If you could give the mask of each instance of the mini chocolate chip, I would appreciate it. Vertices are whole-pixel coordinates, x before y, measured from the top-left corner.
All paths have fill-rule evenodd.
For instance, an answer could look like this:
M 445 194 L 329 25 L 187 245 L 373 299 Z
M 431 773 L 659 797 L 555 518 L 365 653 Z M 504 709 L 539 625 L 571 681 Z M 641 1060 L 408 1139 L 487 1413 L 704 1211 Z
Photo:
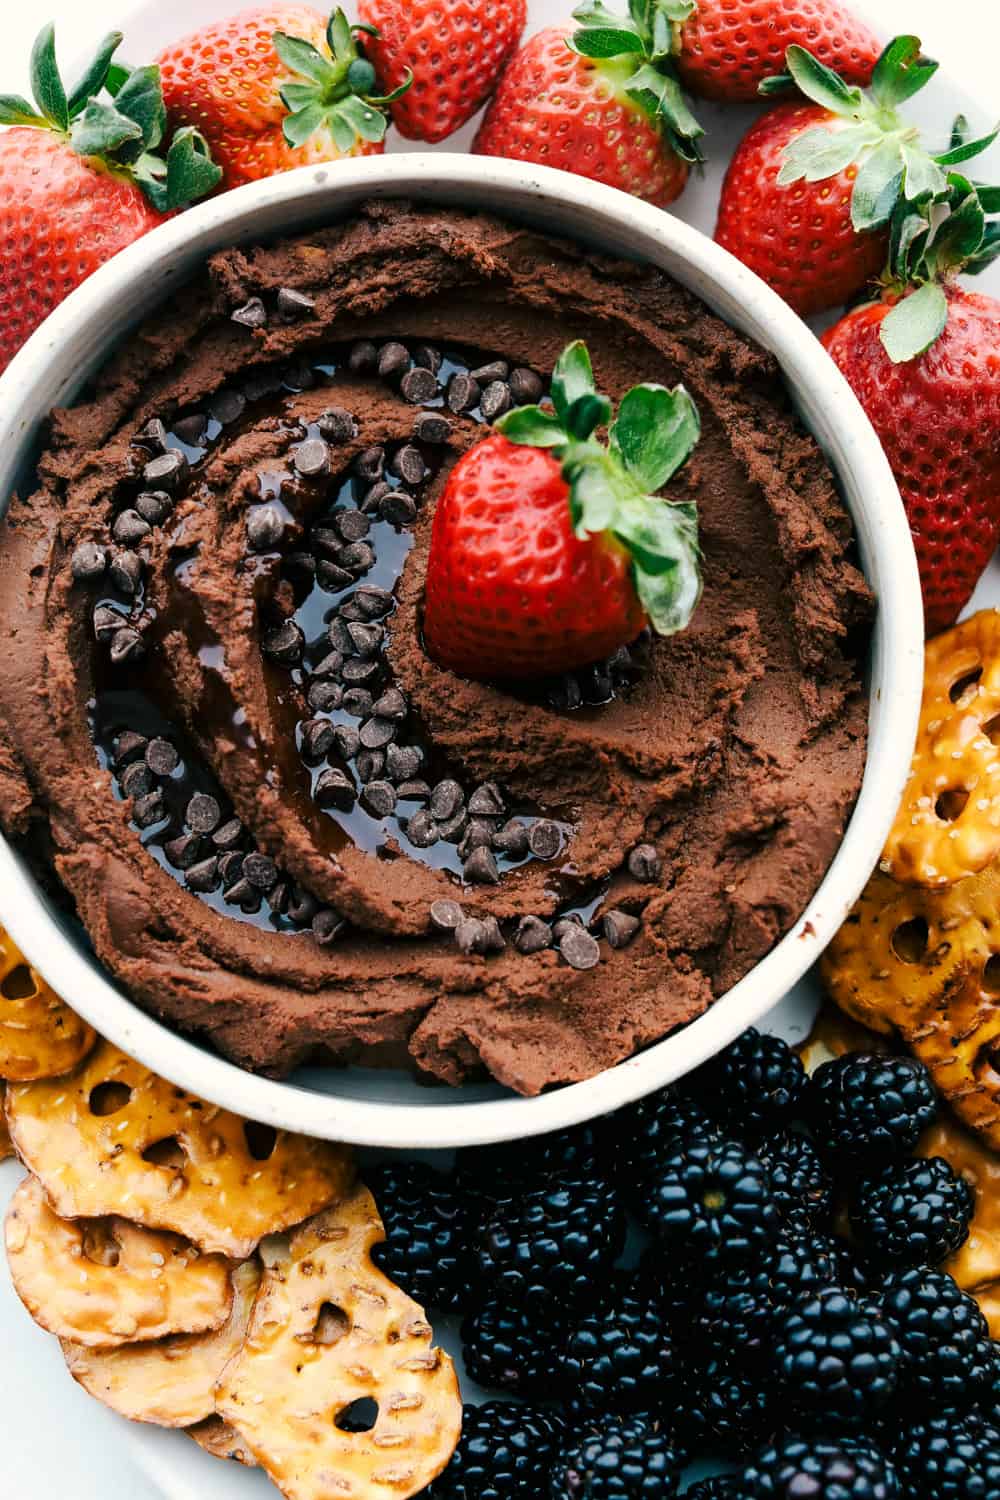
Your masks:
M 148 738 L 134 731 L 126 730 L 119 737 L 116 742 L 114 759 L 116 768 L 121 768 L 139 759 L 144 759 Z
M 261 648 L 266 657 L 279 665 L 294 666 L 301 662 L 304 654 L 305 640 L 302 630 L 293 620 L 289 619 L 280 626 L 267 632 L 262 639 Z
M 384 498 L 393 492 L 390 485 L 380 480 L 369 488 L 361 502 L 360 507 L 363 513 L 369 516 L 377 512 Z
M 356 423 L 354 415 L 343 407 L 330 407 L 317 417 L 317 426 L 322 436 L 330 442 L 339 445 L 352 440 L 356 431 Z
M 349 761 L 356 757 L 360 749 L 360 736 L 358 730 L 349 725 L 337 724 L 334 730 L 334 742 L 337 751 L 343 759 Z
M 282 389 L 282 380 L 277 370 L 272 366 L 265 366 L 251 370 L 242 381 L 242 391 L 247 400 L 256 401 L 275 395 Z
M 486 954 L 498 954 L 504 952 L 506 948 L 506 942 L 496 916 L 490 915 L 481 920 L 485 931 L 485 939 L 484 950 Z
M 401 527 L 409 526 L 414 520 L 417 514 L 417 506 L 415 500 L 405 491 L 401 489 L 396 491 L 390 491 L 381 502 L 379 508 L 380 518 L 387 523 Z
M 276 300 L 277 310 L 284 316 L 290 318 L 302 318 L 307 317 L 315 311 L 316 304 L 314 299 L 297 289 L 283 287 L 278 289 Z
M 573 674 L 565 674 L 551 684 L 547 695 L 549 704 L 552 708 L 562 711 L 573 711 L 581 707 L 583 696 L 579 681 Z
M 552 931 L 548 924 L 536 916 L 530 915 L 521 918 L 513 938 L 514 945 L 522 955 L 531 955 L 549 948 L 552 943 Z
M 536 404 L 542 397 L 544 386 L 542 379 L 531 369 L 521 367 L 514 370 L 509 377 L 509 385 L 512 396 L 517 405 L 527 405 Z
M 203 446 L 206 438 L 207 428 L 207 418 L 201 413 L 193 413 L 175 420 L 173 424 L 173 430 L 176 437 L 186 445 L 197 448 Z
M 524 859 L 528 854 L 530 849 L 528 828 L 518 820 L 510 820 L 493 835 L 492 844 L 495 850 L 513 860 Z
M 311 683 L 307 695 L 307 703 L 314 713 L 327 713 L 335 711 L 341 706 L 343 699 L 343 690 L 339 683 L 328 681 L 318 681 Z
M 509 364 L 503 360 L 495 360 L 470 371 L 470 375 L 482 386 L 501 381 L 506 381 L 510 372 Z
M 285 531 L 285 521 L 280 511 L 274 505 L 263 505 L 252 510 L 247 517 L 246 526 L 247 541 L 251 550 L 261 553 L 270 551 L 277 547 L 283 539 Z
M 458 902 L 448 899 L 441 899 L 434 902 L 430 909 L 430 918 L 433 925 L 441 931 L 455 931 L 465 916 L 463 909 Z
M 484 421 L 493 422 L 512 409 L 513 403 L 509 387 L 501 381 L 493 381 L 483 392 L 481 402 L 481 408 Z
M 166 808 L 161 788 L 157 788 L 135 801 L 132 811 L 132 817 L 135 824 L 141 829 L 149 829 L 166 817 Z
M 246 405 L 245 397 L 237 390 L 230 388 L 223 388 L 214 395 L 209 404 L 209 409 L 212 417 L 222 426 L 226 426 L 236 421 L 243 415 Z
M 344 540 L 339 531 L 331 527 L 317 527 L 312 533 L 312 545 L 319 554 L 332 558 L 337 558 L 344 544 Z
M 481 819 L 471 819 L 458 849 L 460 858 L 465 862 L 474 850 L 481 848 L 491 848 L 493 830 L 490 824 Z
M 313 438 L 300 443 L 294 450 L 292 458 L 295 469 L 302 477 L 315 478 L 328 474 L 330 467 L 330 450 L 323 439 Z
M 365 687 L 351 686 L 344 692 L 342 708 L 353 717 L 360 719 L 369 717 L 373 704 L 373 696 Z
M 476 380 L 469 375 L 460 373 L 455 375 L 449 384 L 447 392 L 447 405 L 457 416 L 478 406 L 481 396 L 481 390 Z
M 186 871 L 199 862 L 202 852 L 202 840 L 196 833 L 184 833 L 164 845 L 164 853 L 170 864 L 176 869 Z
M 145 645 L 142 636 L 138 630 L 130 626 L 125 626 L 116 632 L 111 642 L 110 659 L 113 665 L 119 666 L 137 662 L 145 656 Z
M 143 562 L 138 553 L 123 549 L 112 557 L 109 570 L 109 577 L 114 587 L 126 595 L 133 596 L 138 591 L 143 575 Z
M 375 554 L 373 549 L 366 541 L 358 541 L 345 546 L 340 553 L 338 560 L 341 567 L 349 570 L 352 574 L 359 575 L 371 569 L 375 561 Z
M 127 798 L 141 798 L 153 790 L 155 782 L 153 773 L 145 762 L 136 761 L 128 765 L 119 778 L 122 791 Z
M 551 820 L 541 819 L 530 827 L 528 836 L 531 853 L 537 858 L 547 860 L 554 858 L 562 848 L 563 838 L 562 833 L 557 824 Z
M 356 791 L 353 783 L 340 769 L 332 768 L 325 771 L 318 777 L 314 791 L 314 797 L 319 806 L 336 808 L 342 811 L 348 811 L 353 808 L 356 800 Z
M 255 888 L 265 892 L 271 890 L 278 881 L 278 872 L 274 860 L 265 854 L 256 852 L 247 855 L 244 864 L 243 877 Z
M 289 883 L 284 881 L 278 883 L 268 895 L 268 902 L 274 915 L 281 916 L 287 913 L 291 899 L 291 888 Z
M 410 370 L 404 375 L 400 385 L 400 392 L 404 399 L 414 405 L 422 405 L 435 399 L 440 391 L 436 374 L 429 370 L 418 367 Z
M 158 737 L 151 739 L 147 747 L 145 757 L 146 763 L 155 775 L 161 777 L 171 776 L 177 769 L 180 764 L 180 756 L 174 745 L 164 738 Z
M 382 749 L 392 741 L 397 731 L 394 721 L 375 716 L 363 724 L 360 732 L 361 744 L 367 749 L 375 750 Z
M 557 944 L 573 926 L 581 929 L 584 925 L 583 920 L 579 913 L 572 913 L 557 920 L 553 925 L 552 930 L 554 938 Z
M 384 629 L 378 624 L 355 622 L 349 622 L 346 627 L 348 636 L 354 651 L 361 657 L 372 657 L 378 654 L 384 643 Z
M 325 759 L 334 745 L 334 726 L 328 719 L 311 719 L 301 725 L 301 754 L 308 763 L 317 764 Z
M 596 667 L 589 670 L 584 686 L 585 695 L 589 702 L 599 705 L 607 703 L 614 695 L 614 687 L 610 674 L 601 668 Z
M 389 464 L 390 471 L 410 486 L 419 486 L 427 476 L 428 469 L 420 450 L 411 444 L 405 444 L 395 452 Z
M 148 420 L 139 432 L 137 440 L 156 450 L 162 450 L 166 447 L 167 435 L 167 430 L 162 420 L 154 416 Z
M 454 780 L 446 779 L 436 784 L 431 799 L 430 808 L 431 814 L 441 821 L 445 821 L 454 817 L 463 806 L 464 798 L 461 786 Z
M 438 824 L 438 831 L 441 838 L 447 842 L 459 845 L 467 829 L 469 819 L 463 807 L 453 817 Z
M 373 446 L 363 451 L 357 458 L 354 467 L 357 475 L 364 483 L 373 484 L 380 480 L 383 476 L 385 464 L 385 449 L 380 446 Z
M 416 746 L 400 746 L 393 743 L 388 745 L 386 753 L 387 774 L 393 782 L 408 781 L 414 778 L 421 768 L 424 758 L 422 750 Z
M 219 849 L 225 851 L 234 850 L 244 837 L 244 827 L 239 819 L 234 818 L 225 822 L 213 835 L 213 844 Z
M 399 721 L 404 719 L 408 711 L 408 704 L 405 696 L 397 687 L 391 687 L 377 700 L 374 706 L 375 715 L 379 717 Z
M 197 833 L 206 835 L 214 833 L 221 820 L 221 809 L 217 800 L 212 796 L 197 792 L 188 803 L 185 814 L 185 820 L 190 828 Z
M 488 934 L 484 923 L 474 918 L 465 918 L 459 925 L 455 931 L 455 941 L 460 951 L 466 955 L 477 954 L 485 954 L 488 942 Z
M 367 784 L 362 793 L 361 802 L 368 812 L 376 817 L 383 818 L 392 814 L 396 808 L 397 795 L 394 787 L 389 782 L 382 780 L 376 780 Z
M 217 858 L 212 856 L 195 864 L 188 869 L 186 876 L 186 883 L 189 888 L 198 893 L 206 894 L 215 891 L 219 884 L 219 863 Z
M 104 605 L 98 605 L 93 612 L 93 626 L 95 638 L 101 643 L 109 643 L 123 626 L 123 617 L 116 611 Z
M 355 763 L 358 777 L 363 784 L 383 779 L 385 767 L 385 755 L 381 749 L 371 749 L 363 748 L 358 751 Z
M 662 867 L 660 857 L 655 847 L 649 844 L 636 846 L 628 855 L 627 868 L 630 875 L 640 883 L 649 884 L 659 879 Z
M 312 388 L 316 383 L 316 375 L 310 363 L 305 359 L 294 359 L 283 367 L 281 372 L 283 384 L 289 389 L 296 392 L 301 392 Z
M 312 932 L 316 942 L 322 947 L 331 946 L 346 929 L 348 924 L 337 912 L 329 908 L 325 908 L 316 913 L 312 922 Z
M 347 509 L 338 513 L 334 518 L 334 526 L 344 541 L 351 543 L 361 540 L 369 534 L 371 525 L 370 519 L 358 509 Z
M 382 672 L 378 660 L 365 660 L 358 658 L 351 658 L 345 662 L 342 674 L 344 683 L 352 687 L 374 685 Z M 372 703 L 372 697 L 369 692 L 368 697 L 369 710 Z
M 431 789 L 428 783 L 419 779 L 414 779 L 401 782 L 396 790 L 400 800 L 430 801 Z
M 366 340 L 357 342 L 353 345 L 348 358 L 349 369 L 355 373 L 368 373 L 376 368 L 378 356 L 375 344 Z
M 393 603 L 392 595 L 386 590 L 372 586 L 362 586 L 356 590 L 353 599 L 366 620 L 380 620 L 390 613 Z
M 468 809 L 471 815 L 482 817 L 501 817 L 505 811 L 504 799 L 495 783 L 488 782 L 475 789 L 469 798 Z
M 413 356 L 414 364 L 420 368 L 428 370 L 436 375 L 439 371 L 443 363 L 442 352 L 433 346 L 423 344 L 416 347 Z
M 162 488 L 170 492 L 175 491 L 187 474 L 188 468 L 187 458 L 179 449 L 169 449 L 146 465 L 143 471 L 143 481 L 152 488 Z
M 294 552 L 285 556 L 282 565 L 283 575 L 291 580 L 293 584 L 307 591 L 311 589 L 316 580 L 317 566 L 316 559 L 308 553 L 302 552 Z
M 242 852 L 234 851 L 223 854 L 219 859 L 219 872 L 224 888 L 228 889 L 236 884 L 242 877 L 243 867 L 245 856 Z
M 424 412 L 417 417 L 414 424 L 413 435 L 419 441 L 434 445 L 440 445 L 446 442 L 452 433 L 452 424 L 447 418 L 435 412 Z
M 438 842 L 440 836 L 437 824 L 426 809 L 420 809 L 408 821 L 406 828 L 407 837 L 416 848 L 423 849 L 429 848 Z
M 265 326 L 267 322 L 267 312 L 261 297 L 253 296 L 245 303 L 231 312 L 230 317 L 233 322 L 253 330 L 259 329 Z
M 261 909 L 262 901 L 262 894 L 253 888 L 245 879 L 241 879 L 228 889 L 224 889 L 224 898 L 229 904 L 238 906 L 247 914 L 254 914 Z
M 113 539 L 121 547 L 133 547 L 142 543 L 151 533 L 151 525 L 133 509 L 126 509 L 116 519 L 112 528 Z
M 605 913 L 602 922 L 602 933 L 612 949 L 617 950 L 626 947 L 636 935 L 641 925 L 640 919 L 629 913 L 616 909 Z
M 600 961 L 600 950 L 597 940 L 581 926 L 572 924 L 559 940 L 559 950 L 562 956 L 571 967 L 578 970 L 588 970 L 596 966 Z
M 293 896 L 288 907 L 288 916 L 293 922 L 304 925 L 310 925 L 319 908 L 319 903 L 310 893 L 295 885 L 293 889 Z
M 391 380 L 397 378 L 409 369 L 411 362 L 409 352 L 405 346 L 397 342 L 389 342 L 383 346 L 379 352 L 377 368 L 379 377 L 384 380 Z
M 173 499 L 164 491 L 142 492 L 136 499 L 135 508 L 141 518 L 154 527 L 161 525 L 171 512 L 173 508 Z
M 342 651 L 332 650 L 317 664 L 311 668 L 311 676 L 315 679 L 334 679 L 338 677 L 343 665 L 344 657 Z
M 87 542 L 79 545 L 72 554 L 71 563 L 72 576 L 79 582 L 92 582 L 101 579 L 107 570 L 108 562 L 107 550 L 92 542 Z
M 332 593 L 340 592 L 354 581 L 354 575 L 338 565 L 323 559 L 316 564 L 316 578 L 319 585 L 324 591 Z

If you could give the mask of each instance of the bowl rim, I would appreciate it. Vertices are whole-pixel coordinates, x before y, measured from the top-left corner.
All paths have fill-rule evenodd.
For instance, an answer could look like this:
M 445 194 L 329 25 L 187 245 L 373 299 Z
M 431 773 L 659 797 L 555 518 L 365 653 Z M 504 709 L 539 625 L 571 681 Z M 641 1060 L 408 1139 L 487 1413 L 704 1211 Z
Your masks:
M 589 1079 L 532 1097 L 463 1102 L 458 1090 L 446 1102 L 415 1105 L 334 1096 L 245 1072 L 143 1012 L 63 931 L 5 839 L 0 835 L 0 919 L 31 963 L 101 1034 L 176 1085 L 247 1117 L 304 1134 L 382 1148 L 443 1149 L 531 1137 L 596 1118 L 646 1095 L 697 1067 L 776 1006 L 819 956 L 856 900 L 879 857 L 906 780 L 919 715 L 923 672 L 923 612 L 915 555 L 898 488 L 876 434 L 846 381 L 810 330 L 770 287 L 710 239 L 673 216 L 612 188 L 553 169 L 495 159 L 437 152 L 361 159 L 303 168 L 225 193 L 164 224 L 105 264 L 50 315 L 0 376 L 0 514 L 44 416 L 79 383 L 79 364 L 95 369 L 119 334 L 107 332 L 108 311 L 124 288 L 150 287 L 152 304 L 162 300 L 166 281 L 182 282 L 212 250 L 253 237 L 252 220 L 287 210 L 287 234 L 323 216 L 342 217 L 369 196 L 492 206 L 497 213 L 556 213 L 587 238 L 597 227 L 638 247 L 650 247 L 703 298 L 707 294 L 767 329 L 753 334 L 776 354 L 791 387 L 809 392 L 835 437 L 834 467 L 850 470 L 858 482 L 856 525 L 867 532 L 879 583 L 879 612 L 872 690 L 879 712 L 879 735 L 872 741 L 859 800 L 833 862 L 806 911 L 773 950 L 701 1017 L 638 1055 Z M 80 350 L 70 370 L 66 350 Z

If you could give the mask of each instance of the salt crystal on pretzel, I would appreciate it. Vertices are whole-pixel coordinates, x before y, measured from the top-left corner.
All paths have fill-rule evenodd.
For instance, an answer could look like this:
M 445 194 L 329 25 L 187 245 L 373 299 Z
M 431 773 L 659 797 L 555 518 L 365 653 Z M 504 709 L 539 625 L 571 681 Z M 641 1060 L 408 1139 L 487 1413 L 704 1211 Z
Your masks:
M 278 1254 L 265 1247 L 265 1272 L 246 1343 L 222 1377 L 216 1399 L 217 1412 L 241 1434 L 258 1460 L 288 1500 L 328 1500 L 335 1495 L 367 1500 L 390 1496 L 402 1500 L 423 1490 L 447 1466 L 461 1434 L 462 1404 L 452 1362 L 432 1345 L 432 1332 L 421 1309 L 374 1267 L 370 1252 L 385 1236 L 372 1196 L 360 1186 L 354 1194 L 301 1227 Z
M 233 1461 L 247 1467 L 258 1467 L 256 1459 L 238 1432 L 220 1417 L 214 1416 L 187 1429 L 187 1434 L 205 1451 L 215 1458 Z
M 5 1226 L 7 1257 L 14 1288 L 36 1322 L 48 1332 L 90 1348 L 110 1348 L 138 1340 L 160 1338 L 179 1333 L 199 1333 L 218 1328 L 227 1320 L 232 1304 L 231 1262 L 219 1255 L 202 1255 L 193 1245 L 175 1235 L 142 1228 L 119 1218 L 64 1220 L 53 1212 L 37 1179 L 29 1176 L 20 1184 L 9 1205 Z
M 41 1181 L 54 1210 L 64 1218 L 121 1216 L 152 1228 L 168 1229 L 186 1237 L 203 1250 L 241 1259 L 251 1254 L 263 1236 L 286 1229 L 341 1196 L 354 1177 L 351 1159 L 345 1148 L 254 1125 L 178 1089 L 104 1041 L 74 1074 L 64 1080 L 11 1085 L 7 1102 L 8 1125 L 18 1154 Z
M 946 885 L 976 874 L 1000 856 L 1000 610 L 983 611 L 927 643 L 924 692 L 918 737 L 904 798 L 884 852 L 882 869 L 901 882 L 935 887 Z
M 28 963 L 4 929 L 0 926 L 0 1078 L 21 1081 L 55 1077 L 68 1073 L 89 1053 L 97 1040 L 95 1032 L 66 1005 Z
M 130 1420 L 173 1428 L 190 1428 L 215 1414 L 214 1389 L 223 1371 L 243 1345 L 260 1279 L 260 1266 L 256 1259 L 242 1263 L 233 1274 L 233 1305 L 227 1322 L 217 1331 L 199 1335 L 180 1335 L 161 1340 L 133 1343 L 114 1350 L 91 1350 L 70 1341 L 62 1341 L 62 1350 L 70 1373 L 92 1396 Z

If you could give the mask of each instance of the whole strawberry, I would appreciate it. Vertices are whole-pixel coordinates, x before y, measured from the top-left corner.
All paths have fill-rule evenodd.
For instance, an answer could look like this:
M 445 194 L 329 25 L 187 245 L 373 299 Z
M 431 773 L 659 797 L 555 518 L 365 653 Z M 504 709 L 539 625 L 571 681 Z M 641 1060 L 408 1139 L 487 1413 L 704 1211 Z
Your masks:
M 563 353 L 552 378 L 553 407 L 522 407 L 499 420 L 496 433 L 473 448 L 454 468 L 436 510 L 427 572 L 424 629 L 428 650 L 436 660 L 464 676 L 476 678 L 538 678 L 593 663 L 634 640 L 647 623 L 663 636 L 685 629 L 699 600 L 701 587 L 696 512 L 691 503 L 669 503 L 655 495 L 689 458 L 701 432 L 697 410 L 685 389 L 643 385 L 626 394 L 613 423 L 611 402 L 596 392 L 587 346 L 577 341 Z M 610 445 L 605 447 L 593 434 L 610 423 Z
M 474 143 L 473 152 L 557 167 L 611 185 L 663 208 L 678 198 L 687 183 L 691 164 L 699 160 L 697 141 L 704 132 L 687 107 L 670 60 L 672 26 L 668 15 L 676 0 L 656 0 L 632 7 L 642 20 L 611 15 L 600 0 L 591 0 L 573 13 L 578 26 L 549 28 L 530 39 L 509 64 Z
M 199 129 L 224 173 L 224 186 L 230 188 L 301 166 L 383 152 L 388 109 L 394 98 L 379 95 L 374 66 L 368 61 L 343 10 L 335 9 L 328 19 L 310 5 L 279 3 L 242 11 L 204 27 L 165 50 L 159 58 L 165 102 L 172 118 Z M 410 86 L 404 79 L 399 92 Z
M 434 143 L 444 140 L 474 116 L 492 93 L 501 72 L 520 41 L 526 22 L 526 0 L 360 0 L 360 19 L 379 33 L 365 46 L 385 94 L 401 87 L 412 74 L 413 87 L 392 105 L 392 118 L 398 130 L 406 138 Z
M 862 291 L 883 267 L 888 249 L 888 226 L 898 203 L 914 204 L 947 189 L 947 166 L 984 150 L 989 140 L 966 143 L 963 156 L 935 155 L 922 146 L 918 129 L 903 118 L 897 107 L 927 84 L 938 66 L 921 58 L 919 40 L 902 36 L 889 45 L 875 67 L 870 95 L 849 85 L 800 46 L 788 50 L 787 70 L 808 102 L 780 104 L 756 122 L 737 149 L 724 182 L 715 239 L 761 276 L 803 317 L 841 306 Z
M 757 98 L 761 83 L 784 70 L 787 48 L 798 44 L 850 83 L 868 87 L 882 47 L 870 29 L 836 0 L 766 0 L 677 0 L 678 9 L 688 13 L 678 21 L 676 48 L 680 78 L 693 94 L 725 102 L 750 102 Z
M 14 127 L 0 132 L 0 234 L 4 247 L 0 270 L 0 370 L 5 366 L 38 325 L 79 284 L 115 254 L 163 222 L 168 215 L 211 190 L 221 177 L 201 137 L 194 130 L 178 130 L 165 156 L 156 155 L 168 131 L 157 68 L 127 70 L 112 64 L 122 34 L 110 33 L 74 90 L 67 92 L 57 66 L 52 25 L 40 32 L 32 54 L 31 82 L 35 105 L 17 95 L 0 95 L 0 124 Z

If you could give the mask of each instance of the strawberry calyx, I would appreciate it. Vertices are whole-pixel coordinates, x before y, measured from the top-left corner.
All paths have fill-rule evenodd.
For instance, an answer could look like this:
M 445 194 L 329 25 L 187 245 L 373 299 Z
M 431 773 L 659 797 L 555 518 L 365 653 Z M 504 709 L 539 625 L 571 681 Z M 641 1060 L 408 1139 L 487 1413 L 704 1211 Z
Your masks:
M 552 405 L 519 407 L 498 420 L 495 428 L 513 444 L 551 450 L 569 487 L 572 522 L 578 540 L 607 533 L 629 552 L 637 596 L 653 628 L 662 636 L 677 633 L 688 625 L 700 598 L 702 587 L 696 506 L 691 502 L 668 502 L 657 494 L 687 462 L 700 439 L 701 427 L 697 406 L 682 384 L 671 390 L 655 384 L 640 384 L 625 395 L 615 416 L 610 399 L 597 392 L 589 352 L 585 343 L 577 340 L 563 352 L 552 375 Z M 601 428 L 608 428 L 607 444 L 596 435 Z
M 342 8 L 332 11 L 327 26 L 328 57 L 308 40 L 276 31 L 272 38 L 278 57 L 294 78 L 283 85 L 279 92 L 288 114 L 282 125 L 286 142 L 294 148 L 302 147 L 317 131 L 328 129 L 339 151 L 349 152 L 359 139 L 376 145 L 385 139 L 389 107 L 414 85 L 412 70 L 397 89 L 387 94 L 379 94 L 375 68 L 365 55 L 359 37 L 379 37 L 376 27 L 351 24 Z
M 48 23 L 39 34 L 32 49 L 30 77 L 34 104 L 20 95 L 0 94 L 0 124 L 44 129 L 59 135 L 76 154 L 136 184 L 159 212 L 167 213 L 182 209 L 213 190 L 223 177 L 202 134 L 190 126 L 177 130 L 164 152 L 168 129 L 158 66 L 131 69 L 114 61 L 123 33 L 109 32 L 74 87 L 66 89 L 56 60 L 54 27 Z
M 704 160 L 699 143 L 705 131 L 687 104 L 676 70 L 675 59 L 680 49 L 680 29 L 696 10 L 695 0 L 629 0 L 629 15 L 614 14 L 601 0 L 586 0 L 572 12 L 579 28 L 567 39 L 571 49 L 581 56 L 607 65 L 614 72 L 616 86 L 653 121 L 675 153 L 692 165 Z

